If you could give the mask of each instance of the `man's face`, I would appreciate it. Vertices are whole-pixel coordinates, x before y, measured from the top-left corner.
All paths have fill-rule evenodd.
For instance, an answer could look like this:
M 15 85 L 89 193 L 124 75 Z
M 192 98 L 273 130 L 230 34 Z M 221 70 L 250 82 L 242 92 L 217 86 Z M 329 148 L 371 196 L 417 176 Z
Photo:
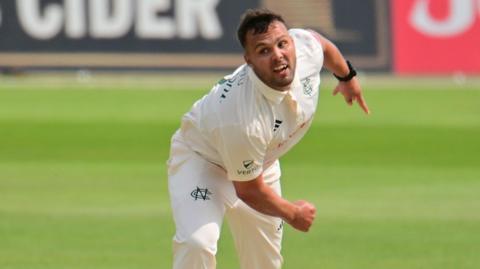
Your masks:
M 278 21 L 274 21 L 269 25 L 268 29 L 265 33 L 257 34 L 253 34 L 253 30 L 249 31 L 246 36 L 244 59 L 250 65 L 255 73 L 265 84 L 274 89 L 282 91 L 287 90 L 292 82 L 294 77 L 296 65 L 296 59 L 295 48 L 293 40 L 290 36 L 285 25 Z

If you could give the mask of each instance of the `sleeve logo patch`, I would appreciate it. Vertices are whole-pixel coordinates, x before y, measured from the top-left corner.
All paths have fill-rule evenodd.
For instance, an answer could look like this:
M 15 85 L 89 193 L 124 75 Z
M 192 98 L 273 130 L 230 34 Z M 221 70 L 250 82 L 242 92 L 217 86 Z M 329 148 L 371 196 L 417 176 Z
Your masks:
M 250 169 L 254 163 L 254 161 L 252 160 L 245 160 L 247 161 L 243 161 L 243 165 L 246 169 Z
M 256 164 L 253 160 L 246 160 L 242 162 L 245 169 L 239 169 L 236 171 L 238 175 L 246 176 L 255 173 L 261 166 Z

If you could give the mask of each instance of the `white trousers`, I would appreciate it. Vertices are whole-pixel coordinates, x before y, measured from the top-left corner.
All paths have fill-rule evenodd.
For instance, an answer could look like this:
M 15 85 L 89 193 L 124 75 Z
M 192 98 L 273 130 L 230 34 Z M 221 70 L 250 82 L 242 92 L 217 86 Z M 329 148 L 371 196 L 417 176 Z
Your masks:
M 221 168 L 205 160 L 197 154 L 192 152 L 177 133 L 172 140 L 171 150 L 168 165 L 169 190 L 176 231 L 173 241 L 173 251 L 174 255 L 173 264 L 173 269 L 216 269 L 216 258 L 217 246 L 224 216 L 229 223 L 242 269 L 280 269 L 284 260 L 280 254 L 283 228 L 282 219 L 262 214 L 253 209 L 237 198 L 232 182 L 227 179 L 226 172 Z M 280 194 L 279 167 L 278 162 L 266 171 L 267 181 L 276 192 Z

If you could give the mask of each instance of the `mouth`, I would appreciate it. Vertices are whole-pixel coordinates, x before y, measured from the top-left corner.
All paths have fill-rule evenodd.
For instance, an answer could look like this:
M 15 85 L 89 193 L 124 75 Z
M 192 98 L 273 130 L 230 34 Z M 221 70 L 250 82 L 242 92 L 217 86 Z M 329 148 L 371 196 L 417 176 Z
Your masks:
M 282 64 L 277 66 L 273 69 L 274 72 L 279 73 L 286 70 L 289 66 L 286 64 Z
M 278 65 L 273 68 L 273 73 L 279 77 L 283 79 L 284 78 L 288 77 L 290 72 L 289 71 L 290 69 L 288 64 L 285 63 L 283 64 Z

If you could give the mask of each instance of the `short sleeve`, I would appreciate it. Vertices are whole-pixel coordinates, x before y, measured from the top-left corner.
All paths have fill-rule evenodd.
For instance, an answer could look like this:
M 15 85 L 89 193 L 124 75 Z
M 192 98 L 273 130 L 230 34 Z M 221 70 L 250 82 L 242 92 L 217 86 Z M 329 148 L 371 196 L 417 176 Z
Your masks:
M 289 33 L 295 41 L 297 47 L 297 51 L 301 51 L 306 57 L 311 64 L 316 67 L 320 71 L 323 65 L 324 57 L 323 48 L 321 44 L 309 30 L 294 28 L 289 30 Z
M 229 180 L 236 181 L 247 181 L 252 180 L 259 176 L 263 171 L 263 164 L 267 145 L 261 134 L 259 129 L 250 128 L 238 125 L 226 126 L 217 129 L 216 139 L 217 149 L 225 169 L 226 169 Z

